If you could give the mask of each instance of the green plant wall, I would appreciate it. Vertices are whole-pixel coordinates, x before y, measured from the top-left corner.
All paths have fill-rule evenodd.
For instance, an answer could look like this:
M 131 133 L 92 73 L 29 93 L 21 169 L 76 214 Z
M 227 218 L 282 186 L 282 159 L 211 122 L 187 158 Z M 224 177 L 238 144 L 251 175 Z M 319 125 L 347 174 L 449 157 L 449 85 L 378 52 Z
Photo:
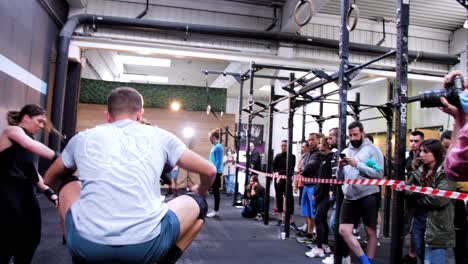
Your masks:
M 207 104 L 211 104 L 211 109 L 216 112 L 226 111 L 226 89 L 222 88 L 209 88 L 208 90 L 204 87 L 177 85 L 167 85 L 151 84 L 131 83 L 113 82 L 88 79 L 81 79 L 80 94 L 79 102 L 91 104 L 106 104 L 107 98 L 113 88 L 124 86 L 135 88 L 143 95 L 145 107 L 158 108 L 169 108 L 169 104 L 174 100 L 179 101 L 182 105 L 184 110 L 193 111 L 206 111 Z

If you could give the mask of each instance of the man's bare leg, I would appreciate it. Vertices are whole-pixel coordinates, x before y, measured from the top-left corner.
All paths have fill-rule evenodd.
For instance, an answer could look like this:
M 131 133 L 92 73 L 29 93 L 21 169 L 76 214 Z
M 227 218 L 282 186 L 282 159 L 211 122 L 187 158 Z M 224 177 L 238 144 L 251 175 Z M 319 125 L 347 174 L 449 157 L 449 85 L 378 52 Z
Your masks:
M 66 238 L 66 231 L 65 218 L 68 211 L 72 204 L 79 199 L 81 190 L 81 182 L 79 181 L 73 181 L 63 186 L 64 187 L 60 190 L 59 197 L 59 204 L 58 208 L 59 216 L 61 221 L 63 233 Z

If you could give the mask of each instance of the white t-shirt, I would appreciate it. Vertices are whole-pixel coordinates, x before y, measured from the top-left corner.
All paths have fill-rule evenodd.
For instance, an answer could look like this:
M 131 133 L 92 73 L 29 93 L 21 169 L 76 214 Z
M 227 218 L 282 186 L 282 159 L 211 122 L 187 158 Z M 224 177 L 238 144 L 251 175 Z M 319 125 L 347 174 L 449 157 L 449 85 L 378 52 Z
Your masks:
M 62 154 L 62 158 L 66 168 L 77 169 L 82 186 L 80 199 L 73 204 L 71 208 L 74 222 L 77 229 L 84 238 L 96 243 L 110 245 L 128 245 L 149 241 L 160 234 L 160 222 L 167 212 L 168 208 L 161 198 L 159 179 L 166 160 L 172 165 L 176 164 L 186 147 L 176 136 L 160 128 L 141 124 L 135 121 L 127 119 L 112 123 L 100 125 L 75 135 L 68 144 Z
M 235 160 L 234 154 L 226 154 L 225 156 L 224 154 L 223 161 L 224 166 L 223 169 L 223 175 L 231 175 L 235 174 L 236 168 L 235 164 L 234 166 Z

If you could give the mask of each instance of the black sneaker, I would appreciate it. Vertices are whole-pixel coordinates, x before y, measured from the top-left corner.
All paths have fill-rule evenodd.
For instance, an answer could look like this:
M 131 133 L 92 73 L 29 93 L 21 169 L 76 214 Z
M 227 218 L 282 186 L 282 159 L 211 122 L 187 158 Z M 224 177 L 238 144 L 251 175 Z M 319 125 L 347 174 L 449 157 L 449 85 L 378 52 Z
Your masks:
M 304 237 L 308 234 L 306 232 L 301 230 L 301 231 L 296 232 L 296 236 L 299 237 Z
M 277 225 L 277 226 L 281 226 L 282 224 L 282 220 L 278 220 Z
M 404 264 L 417 264 L 417 257 L 412 257 L 408 254 L 407 253 L 404 257 L 403 255 L 402 262 Z
M 296 231 L 300 231 L 300 229 L 296 226 L 295 222 L 291 223 L 290 222 L 290 226 Z

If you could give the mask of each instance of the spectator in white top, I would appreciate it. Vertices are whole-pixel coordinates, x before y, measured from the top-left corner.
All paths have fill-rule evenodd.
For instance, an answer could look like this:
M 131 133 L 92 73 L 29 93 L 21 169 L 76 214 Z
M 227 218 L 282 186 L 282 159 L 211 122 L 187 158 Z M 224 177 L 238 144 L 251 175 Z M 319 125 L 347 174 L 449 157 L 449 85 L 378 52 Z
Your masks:
M 229 196 L 235 193 L 235 184 L 234 179 L 236 171 L 235 160 L 235 154 L 229 146 L 226 150 L 223 160 L 223 173 L 225 185 L 225 190 L 227 195 Z

